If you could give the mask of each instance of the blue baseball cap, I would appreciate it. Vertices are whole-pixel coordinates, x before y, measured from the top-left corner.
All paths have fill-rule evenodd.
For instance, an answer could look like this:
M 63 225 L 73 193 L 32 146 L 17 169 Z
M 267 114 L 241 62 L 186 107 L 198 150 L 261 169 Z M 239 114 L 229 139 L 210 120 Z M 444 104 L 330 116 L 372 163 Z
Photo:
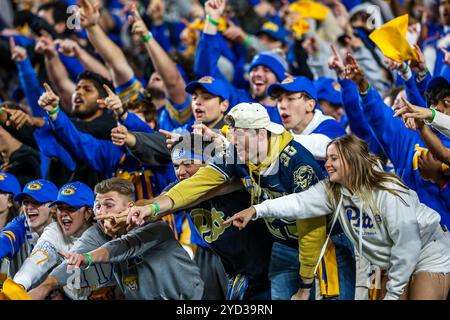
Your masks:
M 317 92 L 317 100 L 324 100 L 329 102 L 335 105 L 342 105 L 341 94 L 341 86 L 337 80 L 331 78 L 321 77 L 314 82 Z
M 0 191 L 4 192 L 5 193 L 10 193 L 14 196 L 19 193 L 20 193 L 21 189 L 21 188 L 20 184 L 15 176 L 9 173 L 4 172 L 0 170 Z
M 450 86 L 450 68 L 445 68 L 449 70 L 448 72 L 442 72 L 442 74 L 434 77 L 428 82 L 427 86 L 426 91 L 430 91 L 439 87 Z
M 285 74 L 288 70 L 288 66 L 286 61 L 280 56 L 272 51 L 268 50 L 270 51 L 265 51 L 260 53 L 255 56 L 250 63 L 249 68 L 249 72 L 254 68 L 260 65 L 262 65 L 270 69 L 275 75 L 279 81 L 283 80 L 286 77 Z
M 57 197 L 58 190 L 56 186 L 51 182 L 47 180 L 42 179 L 38 179 L 29 182 L 25 186 L 22 192 L 17 194 L 13 199 L 17 202 L 21 202 L 24 196 L 28 195 L 38 202 L 43 203 L 50 202 L 54 201 Z
M 202 88 L 211 94 L 218 96 L 225 100 L 228 100 L 230 96 L 230 93 L 227 85 L 224 80 L 216 79 L 210 76 L 205 76 L 196 81 L 193 81 L 187 84 L 185 91 L 190 94 L 193 94 L 198 87 Z
M 76 208 L 80 208 L 84 206 L 93 207 L 94 203 L 95 196 L 93 192 L 90 187 L 85 184 L 77 181 L 75 182 L 68 183 L 61 188 L 58 193 L 56 201 L 52 202 L 49 207 L 55 206 L 60 203 L 64 203 L 72 207 Z
M 312 98 L 317 102 L 317 91 L 312 81 L 307 78 L 303 76 L 293 77 L 292 76 L 285 78 L 280 84 L 274 84 L 270 85 L 267 91 L 268 95 L 271 96 L 276 95 L 278 91 L 299 92 L 304 92 L 308 94 Z
M 266 34 L 270 36 L 272 38 L 276 40 L 280 41 L 284 44 L 288 44 L 288 39 L 289 33 L 283 26 L 273 22 L 269 21 L 268 21 L 263 24 L 261 28 L 256 34 L 257 36 L 262 34 Z

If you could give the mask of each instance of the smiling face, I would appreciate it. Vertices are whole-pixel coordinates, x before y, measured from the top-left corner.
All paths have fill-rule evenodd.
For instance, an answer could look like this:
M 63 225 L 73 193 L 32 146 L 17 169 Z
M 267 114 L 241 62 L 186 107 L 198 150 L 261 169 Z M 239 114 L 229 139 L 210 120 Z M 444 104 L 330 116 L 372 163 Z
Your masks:
M 220 97 L 214 95 L 201 88 L 197 88 L 192 95 L 192 109 L 194 117 L 196 121 L 201 121 L 207 126 L 211 124 L 216 122 L 222 118 L 228 107 L 228 100 L 221 101 Z
M 51 212 L 51 208 L 48 207 L 50 202 L 46 203 L 42 203 L 38 202 L 29 196 L 24 196 L 24 197 L 21 203 L 24 213 L 25 211 L 27 222 L 31 229 L 39 234 L 41 234 L 44 228 L 52 221 Z
M 97 89 L 94 85 L 92 81 L 83 79 L 78 82 L 74 93 L 72 96 L 72 111 L 74 115 L 81 119 L 85 119 L 94 115 L 98 112 L 101 112 L 96 101 L 101 98 Z
M 102 194 L 97 192 L 94 205 L 95 214 L 118 214 L 126 210 L 132 206 L 134 202 L 127 197 L 121 194 L 116 191 L 110 191 Z M 114 234 L 110 234 L 108 230 L 111 225 L 111 221 L 108 219 L 103 221 L 98 222 L 100 225 L 104 233 L 110 236 L 115 236 Z
M 298 134 L 302 133 L 305 128 L 311 121 L 314 115 L 314 110 L 315 104 L 314 100 L 306 97 L 304 93 L 298 92 L 289 92 L 285 91 L 280 94 L 277 99 L 277 104 L 281 119 L 284 127 L 288 130 L 292 130 Z
M 249 78 L 250 84 L 250 92 L 252 96 L 255 100 L 260 101 L 267 97 L 267 92 L 266 94 L 267 89 L 270 85 L 278 82 L 275 74 L 267 67 L 262 65 L 258 65 L 250 71 Z
M 345 176 L 345 165 L 343 165 L 343 160 L 336 147 L 333 143 L 328 146 L 327 151 L 325 166 L 325 168 L 329 176 L 329 180 L 336 183 L 343 184 Z
M 78 209 L 64 203 L 57 204 L 57 220 L 65 236 L 81 235 L 89 226 L 88 222 L 92 214 L 90 210 L 85 207 L 79 208 Z

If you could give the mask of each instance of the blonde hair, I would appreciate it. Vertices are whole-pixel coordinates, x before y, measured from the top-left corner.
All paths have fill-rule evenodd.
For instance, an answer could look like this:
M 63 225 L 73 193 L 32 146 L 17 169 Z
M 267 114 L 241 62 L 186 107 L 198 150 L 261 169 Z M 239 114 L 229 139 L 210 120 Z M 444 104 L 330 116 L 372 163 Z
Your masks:
M 399 194 L 399 190 L 395 190 L 387 187 L 385 183 L 392 183 L 405 190 L 400 192 L 406 193 L 409 188 L 403 183 L 397 175 L 383 171 L 381 167 L 381 162 L 377 157 L 369 153 L 368 144 L 354 135 L 350 134 L 335 139 L 328 143 L 327 148 L 331 145 L 335 146 L 341 161 L 342 168 L 344 173 L 344 184 L 352 193 L 360 198 L 362 202 L 369 206 L 372 210 L 376 210 L 375 202 L 373 196 L 373 190 L 382 190 L 387 191 L 399 197 L 404 201 Z M 327 191 L 336 207 L 341 195 L 341 184 L 329 180 L 327 184 Z

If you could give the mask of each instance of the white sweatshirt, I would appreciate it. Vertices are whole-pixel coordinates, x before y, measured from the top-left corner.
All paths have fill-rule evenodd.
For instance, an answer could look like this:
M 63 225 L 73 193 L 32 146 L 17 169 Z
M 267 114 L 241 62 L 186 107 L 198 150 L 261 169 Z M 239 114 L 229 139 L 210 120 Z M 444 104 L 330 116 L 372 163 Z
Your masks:
M 319 110 L 315 108 L 313 118 L 304 130 L 300 134 L 294 133 L 291 129 L 290 132 L 293 136 L 295 141 L 299 142 L 301 144 L 313 155 L 316 160 L 324 160 L 326 156 L 326 149 L 328 144 L 332 139 L 326 135 L 321 133 L 313 133 L 321 123 L 326 120 L 336 120 L 329 116 L 325 115 Z
M 378 266 L 388 272 L 387 294 L 384 299 L 398 299 L 413 272 L 415 271 L 422 249 L 439 229 L 440 215 L 430 208 L 420 203 L 416 192 L 409 190 L 405 193 L 399 193 L 402 199 L 387 191 L 373 191 L 377 211 L 373 213 L 370 208 L 364 206 L 360 199 L 350 194 L 348 190 L 342 187 L 340 203 L 334 208 L 325 188 L 327 182 L 323 180 L 303 192 L 291 194 L 280 198 L 265 201 L 255 207 L 257 214 L 257 218 L 274 218 L 303 219 L 321 216 L 333 211 L 337 214 L 344 232 L 363 256 L 373 264 Z M 404 190 L 391 182 L 385 185 L 391 189 Z M 362 222 L 363 228 L 359 228 L 361 210 L 363 211 Z M 434 264 L 432 272 L 437 272 Z
M 58 251 L 69 252 L 78 237 L 68 237 L 64 235 L 57 222 L 53 222 L 45 228 L 43 233 L 39 239 L 30 256 L 24 262 L 21 268 L 14 276 L 14 281 L 22 285 L 28 290 L 35 284 L 45 279 L 49 272 L 54 266 L 59 264 L 64 260 L 58 253 Z M 114 279 L 113 275 L 112 264 L 97 264 L 89 269 L 82 272 L 80 276 L 80 289 L 70 288 L 67 285 L 63 287 L 65 292 L 71 299 L 78 300 L 86 300 L 93 291 L 101 287 L 114 285 Z M 73 283 L 75 286 L 75 279 Z
M 450 116 L 447 115 L 436 110 L 435 109 L 436 114 L 433 120 L 431 123 L 427 122 L 426 123 L 431 125 L 432 126 L 437 130 L 443 134 L 448 137 L 450 137 Z

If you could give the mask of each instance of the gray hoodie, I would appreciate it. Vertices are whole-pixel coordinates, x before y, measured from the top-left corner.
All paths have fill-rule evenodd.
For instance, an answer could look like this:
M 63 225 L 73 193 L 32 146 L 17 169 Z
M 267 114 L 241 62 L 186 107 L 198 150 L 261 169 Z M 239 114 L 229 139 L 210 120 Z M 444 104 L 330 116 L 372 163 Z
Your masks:
M 102 232 L 101 228 L 97 225 L 89 228 L 75 244 L 71 252 L 85 253 L 102 246 L 108 250 L 111 263 L 114 263 L 114 272 L 116 279 L 126 298 L 130 300 L 143 299 L 143 300 L 172 299 L 178 300 L 201 299 L 203 294 L 203 283 L 200 277 L 199 269 L 186 252 L 175 239 L 169 225 L 159 221 L 131 231 L 119 238 L 113 240 Z M 68 277 L 66 262 L 62 262 L 51 274 L 61 284 L 66 282 Z

